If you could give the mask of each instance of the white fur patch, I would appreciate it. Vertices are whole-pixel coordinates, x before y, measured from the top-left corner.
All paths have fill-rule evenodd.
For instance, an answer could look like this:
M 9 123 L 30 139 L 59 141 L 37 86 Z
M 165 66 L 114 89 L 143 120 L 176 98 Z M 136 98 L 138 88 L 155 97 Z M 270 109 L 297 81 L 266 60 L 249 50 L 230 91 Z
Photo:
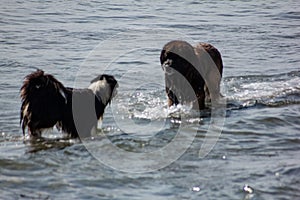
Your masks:
M 65 104 L 67 104 L 67 98 L 63 90 L 61 89 L 59 89 L 59 92 L 65 100 Z
M 107 105 L 109 100 L 111 97 L 111 88 L 109 84 L 108 84 L 106 79 L 104 77 L 103 80 L 99 80 L 95 82 L 94 82 L 87 88 L 90 89 L 91 89 L 96 96 L 101 99 L 103 104 Z
M 25 106 L 24 110 L 23 111 L 23 116 L 26 116 L 28 112 L 29 104 L 28 102 Z
M 171 66 L 173 61 L 169 59 L 167 59 L 163 64 L 162 66 L 163 70 L 166 75 L 171 75 L 176 71 L 174 69 L 169 66 Z
M 103 120 L 103 116 L 100 116 L 99 120 L 97 122 L 97 127 L 98 129 L 102 129 L 102 126 L 103 122 L 102 124 Z

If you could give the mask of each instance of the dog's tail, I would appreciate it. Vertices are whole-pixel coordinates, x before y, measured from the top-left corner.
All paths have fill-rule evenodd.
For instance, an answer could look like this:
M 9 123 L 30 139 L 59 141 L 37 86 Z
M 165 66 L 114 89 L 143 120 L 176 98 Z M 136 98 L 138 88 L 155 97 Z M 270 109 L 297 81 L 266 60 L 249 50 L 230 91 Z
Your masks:
M 66 94 L 66 89 L 61 82 L 60 82 L 51 75 L 49 74 L 45 74 L 43 70 L 38 69 L 38 70 L 32 73 L 27 75 L 24 80 L 23 84 L 20 90 L 20 96 L 22 103 L 20 113 L 20 123 L 22 127 L 23 134 L 25 134 L 25 128 L 28 126 L 30 132 L 34 132 L 40 128 L 47 128 L 53 126 L 52 124 L 56 124 L 60 117 L 63 108 L 67 101 Z

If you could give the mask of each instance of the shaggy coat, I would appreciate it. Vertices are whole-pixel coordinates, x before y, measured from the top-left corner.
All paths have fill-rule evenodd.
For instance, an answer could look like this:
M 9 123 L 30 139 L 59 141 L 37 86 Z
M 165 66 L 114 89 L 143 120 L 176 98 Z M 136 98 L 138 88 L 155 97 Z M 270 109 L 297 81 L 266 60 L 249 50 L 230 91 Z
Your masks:
M 115 89 L 118 85 L 113 76 L 107 75 L 101 75 L 92 80 L 91 85 L 86 89 L 79 89 L 67 88 L 53 76 L 49 74 L 45 74 L 42 70 L 38 70 L 26 76 L 20 93 L 22 102 L 20 114 L 20 121 L 23 133 L 25 135 L 26 126 L 28 129 L 28 135 L 35 137 L 40 137 L 44 129 L 52 128 L 55 124 L 58 129 L 62 129 L 70 137 L 75 138 L 82 135 L 86 136 L 90 134 L 92 130 L 97 127 L 97 121 L 103 117 L 105 107 L 109 104 L 116 93 Z
M 217 49 L 211 45 L 206 43 L 199 43 L 194 47 L 185 41 L 175 40 L 176 41 L 171 41 L 164 46 L 161 52 L 160 61 L 165 74 L 165 81 L 166 91 L 168 98 L 168 105 L 170 106 L 180 104 L 192 104 L 193 108 L 201 110 L 205 108 L 205 101 L 216 100 L 220 95 L 220 87 L 219 87 L 223 70 L 223 65 L 221 55 Z

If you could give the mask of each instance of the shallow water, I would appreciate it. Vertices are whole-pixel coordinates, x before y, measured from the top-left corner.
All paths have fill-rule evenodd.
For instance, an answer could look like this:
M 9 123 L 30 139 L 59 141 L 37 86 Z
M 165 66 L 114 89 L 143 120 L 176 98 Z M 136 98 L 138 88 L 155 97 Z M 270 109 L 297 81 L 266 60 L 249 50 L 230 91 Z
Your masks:
M 299 24 L 299 1 L 218 1 L 146 2 L 125 0 L 120 3 L 111 2 L 51 1 L 8 1 L 2 4 L 0 10 L 0 73 L 0 191 L 2 199 L 201 199 L 300 199 L 300 193 L 300 117 Z M 103 127 L 95 137 L 80 141 L 59 139 L 62 135 L 56 131 L 45 134 L 48 139 L 35 141 L 24 139 L 19 124 L 19 90 L 25 75 L 39 68 L 54 75 L 67 86 L 86 87 L 95 75 L 103 72 L 112 74 L 118 79 L 120 86 L 118 94 L 104 116 Z M 160 50 L 165 43 L 173 39 L 184 39 L 194 44 L 199 41 L 210 42 L 219 49 L 223 56 L 224 72 L 222 83 L 222 92 L 226 100 L 225 116 L 210 117 L 212 111 L 204 111 L 201 119 L 190 114 L 188 107 L 182 107 L 167 109 L 163 76 L 159 61 Z M 212 148 L 205 157 L 200 157 L 205 144 L 209 144 L 208 149 Z M 218 127 L 211 126 L 215 122 L 221 122 Z

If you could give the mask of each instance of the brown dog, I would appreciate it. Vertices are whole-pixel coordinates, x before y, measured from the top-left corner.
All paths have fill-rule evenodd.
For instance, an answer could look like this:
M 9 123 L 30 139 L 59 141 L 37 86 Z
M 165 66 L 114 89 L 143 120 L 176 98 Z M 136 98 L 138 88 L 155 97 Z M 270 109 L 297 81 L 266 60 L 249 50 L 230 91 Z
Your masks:
M 166 91 L 168 98 L 168 105 L 187 104 L 192 104 L 194 109 L 205 109 L 205 101 L 216 100 L 220 97 L 220 83 L 223 70 L 223 65 L 221 55 L 217 49 L 211 45 L 206 43 L 199 43 L 194 47 L 184 41 L 176 40 L 168 43 L 164 46 L 160 56 L 160 61 L 165 74 L 165 79 Z

